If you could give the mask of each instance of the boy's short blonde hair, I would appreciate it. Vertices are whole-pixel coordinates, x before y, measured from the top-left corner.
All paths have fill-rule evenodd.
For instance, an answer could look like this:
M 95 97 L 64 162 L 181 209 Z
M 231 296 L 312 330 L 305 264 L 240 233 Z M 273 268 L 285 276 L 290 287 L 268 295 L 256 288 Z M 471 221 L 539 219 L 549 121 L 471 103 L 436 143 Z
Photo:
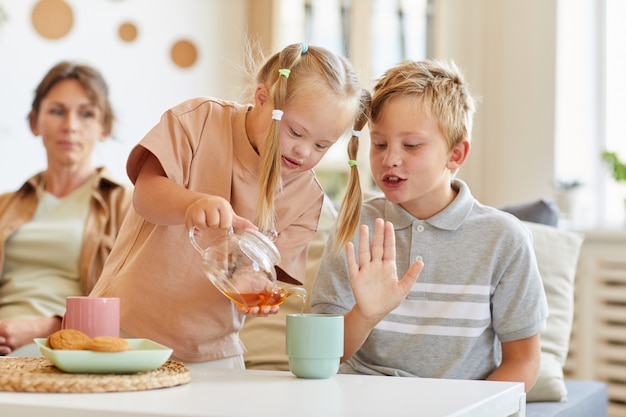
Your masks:
M 471 140 L 471 134 L 475 109 L 475 101 L 462 74 L 454 62 L 428 59 L 421 61 L 405 61 L 386 71 L 376 84 L 373 90 L 371 110 L 371 120 L 375 123 L 385 104 L 392 98 L 402 96 L 413 96 L 420 99 L 429 115 L 434 118 L 447 141 L 449 150 L 464 139 Z

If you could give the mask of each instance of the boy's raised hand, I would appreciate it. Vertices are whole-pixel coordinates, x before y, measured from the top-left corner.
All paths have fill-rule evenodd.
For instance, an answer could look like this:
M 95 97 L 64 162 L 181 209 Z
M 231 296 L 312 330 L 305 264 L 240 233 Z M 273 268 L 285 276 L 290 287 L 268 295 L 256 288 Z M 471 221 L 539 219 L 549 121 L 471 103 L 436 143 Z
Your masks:
M 369 240 L 369 227 L 361 225 L 358 251 L 359 259 L 357 264 L 354 247 L 351 242 L 347 244 L 346 253 L 351 285 L 360 314 L 369 320 L 376 323 L 380 321 L 403 301 L 416 281 L 423 267 L 423 263 L 419 260 L 410 266 L 402 280 L 398 280 L 397 274 L 395 244 L 395 236 L 393 224 L 379 218 L 374 221 L 374 231 L 371 246 Z

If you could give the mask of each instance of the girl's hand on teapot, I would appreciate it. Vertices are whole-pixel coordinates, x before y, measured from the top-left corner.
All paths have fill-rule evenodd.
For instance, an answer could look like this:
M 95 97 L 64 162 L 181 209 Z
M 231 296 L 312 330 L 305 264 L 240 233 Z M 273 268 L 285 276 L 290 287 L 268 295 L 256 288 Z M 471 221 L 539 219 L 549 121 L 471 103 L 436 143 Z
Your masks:
M 237 305 L 237 309 L 242 313 L 250 317 L 265 317 L 279 313 L 279 305 L 258 307 L 259 306 L 248 308 L 243 308 Z
M 208 195 L 195 201 L 187 207 L 185 215 L 185 225 L 188 230 L 195 226 L 200 229 L 214 228 L 227 229 L 231 227 L 244 229 L 245 228 L 258 229 L 251 221 L 236 214 L 227 200 L 218 196 Z

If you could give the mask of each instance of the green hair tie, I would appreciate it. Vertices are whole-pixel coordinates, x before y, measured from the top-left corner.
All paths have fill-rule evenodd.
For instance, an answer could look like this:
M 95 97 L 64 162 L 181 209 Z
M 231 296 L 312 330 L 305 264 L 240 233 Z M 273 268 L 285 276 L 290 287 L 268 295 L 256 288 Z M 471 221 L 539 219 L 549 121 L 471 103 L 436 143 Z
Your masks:
M 292 72 L 288 69 L 279 69 L 278 71 L 280 76 L 281 75 L 285 77 L 285 78 L 289 78 L 290 72 Z
M 348 163 L 349 166 L 352 167 L 356 167 L 358 165 L 358 161 L 356 160 L 349 160 Z

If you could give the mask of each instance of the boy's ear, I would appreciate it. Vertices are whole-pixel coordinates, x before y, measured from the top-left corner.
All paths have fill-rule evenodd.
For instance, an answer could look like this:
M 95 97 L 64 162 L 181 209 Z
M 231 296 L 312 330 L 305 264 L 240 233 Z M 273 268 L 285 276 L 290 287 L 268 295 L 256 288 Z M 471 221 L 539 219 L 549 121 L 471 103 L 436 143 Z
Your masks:
M 463 164 L 466 160 L 469 154 L 471 148 L 470 143 L 467 139 L 463 139 L 461 142 L 454 146 L 450 154 L 450 157 L 448 161 L 447 168 L 454 172 L 458 170 Z

